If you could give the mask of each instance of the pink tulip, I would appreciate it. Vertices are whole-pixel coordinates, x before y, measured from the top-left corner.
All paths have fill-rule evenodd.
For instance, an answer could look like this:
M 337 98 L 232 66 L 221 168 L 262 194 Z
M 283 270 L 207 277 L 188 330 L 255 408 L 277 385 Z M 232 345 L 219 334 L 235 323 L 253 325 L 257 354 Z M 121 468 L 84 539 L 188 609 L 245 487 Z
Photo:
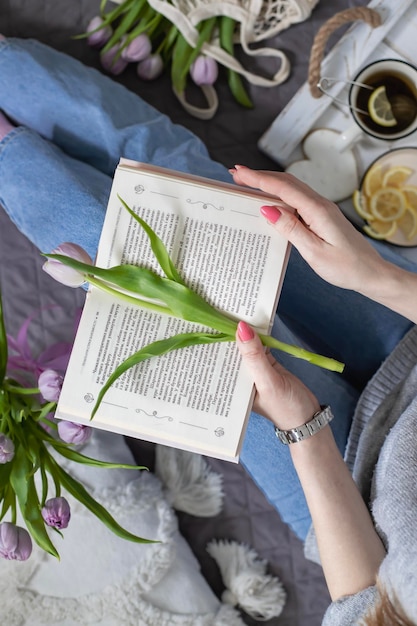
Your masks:
M 71 515 L 70 506 L 65 497 L 55 497 L 46 501 L 41 513 L 44 520 L 47 525 L 58 529 L 63 529 L 67 527 L 69 523 Z
M 41 373 L 38 380 L 38 384 L 39 390 L 44 399 L 50 402 L 57 402 L 61 391 L 63 381 L 63 377 L 56 372 L 57 371 L 51 369 L 47 369 Z
M 162 58 L 159 54 L 149 55 L 146 59 L 138 63 L 136 70 L 139 77 L 143 80 L 153 80 L 160 76 L 163 70 L 163 63 Z
M 48 259 L 44 264 L 42 269 L 60 283 L 73 288 L 79 287 L 86 282 L 85 276 L 79 271 L 69 267 L 54 259 Z M 52 251 L 52 254 L 57 254 L 70 257 L 87 264 L 92 265 L 92 260 L 86 251 L 77 244 L 65 242 Z
M 87 27 L 87 32 L 90 33 L 87 39 L 88 44 L 92 47 L 100 49 L 108 42 L 111 37 L 113 33 L 112 29 L 108 24 L 100 28 L 103 23 L 101 16 L 96 16 L 92 18 Z
M 194 82 L 199 86 L 204 85 L 212 85 L 217 80 L 218 74 L 218 65 L 216 61 L 210 57 L 199 55 L 191 66 L 190 70 L 190 74 Z
M 117 56 L 120 50 L 120 45 L 115 45 L 106 52 L 100 55 L 100 61 L 103 68 L 110 73 L 114 75 L 118 75 L 122 73 L 126 68 L 128 64 L 121 56 L 122 55 Z
M 14 456 L 15 451 L 15 447 L 13 441 L 9 437 L 4 434 L 0 434 L 0 464 L 4 464 L 12 460 Z
M 148 36 L 144 32 L 133 39 L 122 51 L 121 56 L 124 61 L 131 62 L 137 62 L 141 61 L 145 59 L 151 54 L 152 46 L 151 42 Z
M 0 557 L 10 560 L 26 561 L 30 557 L 32 550 L 32 542 L 29 533 L 23 528 L 15 525 L 9 522 L 4 522 L 0 524 Z
M 92 428 L 91 427 L 78 424 L 68 421 L 60 421 L 58 424 L 58 432 L 59 436 L 63 441 L 67 443 L 78 444 L 82 444 L 88 441 L 91 436 L 92 432 Z

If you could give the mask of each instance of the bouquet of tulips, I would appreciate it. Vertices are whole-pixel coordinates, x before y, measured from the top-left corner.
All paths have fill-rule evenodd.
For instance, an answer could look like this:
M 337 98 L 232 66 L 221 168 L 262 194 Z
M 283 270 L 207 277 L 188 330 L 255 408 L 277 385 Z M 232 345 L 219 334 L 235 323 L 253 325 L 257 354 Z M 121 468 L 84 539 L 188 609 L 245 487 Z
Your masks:
M 49 347 L 43 354 L 36 358 L 32 356 L 27 338 L 31 317 L 24 323 L 16 339 L 6 334 L 1 300 L 0 296 L 0 558 L 23 561 L 30 557 L 34 541 L 45 551 L 59 559 L 59 554 L 51 539 L 53 531 L 61 534 L 70 522 L 71 513 L 70 506 L 65 494 L 70 494 L 94 514 L 118 536 L 136 542 L 148 541 L 136 536 L 121 527 L 102 505 L 91 496 L 81 483 L 76 480 L 60 465 L 59 458 L 96 467 L 144 469 L 139 467 L 109 463 L 87 457 L 77 450 L 76 446 L 85 443 L 91 435 L 92 428 L 69 422 L 56 422 L 53 417 L 62 384 L 63 374 L 69 357 L 70 345 L 60 344 Z M 21 518 L 26 527 L 19 524 Z
M 119 4 L 108 9 L 106 0 L 102 0 L 99 14 L 90 21 L 85 32 L 78 37 L 86 37 L 89 45 L 101 50 L 100 57 L 103 67 L 111 73 L 117 75 L 123 72 L 129 63 L 135 63 L 137 75 L 143 80 L 154 80 L 167 68 L 170 73 L 174 92 L 183 104 L 186 104 L 185 94 L 188 78 L 201 88 L 210 87 L 216 82 L 219 72 L 218 61 L 204 53 L 204 44 L 216 39 L 220 48 L 225 54 L 234 56 L 234 41 L 237 25 L 236 21 L 227 15 L 217 15 L 201 21 L 197 27 L 199 35 L 195 45 L 191 45 L 176 24 L 153 8 L 146 0 L 124 0 Z M 248 108 L 253 106 L 239 73 L 227 66 L 228 83 L 232 94 L 238 103 Z M 190 112 L 195 110 L 190 106 Z

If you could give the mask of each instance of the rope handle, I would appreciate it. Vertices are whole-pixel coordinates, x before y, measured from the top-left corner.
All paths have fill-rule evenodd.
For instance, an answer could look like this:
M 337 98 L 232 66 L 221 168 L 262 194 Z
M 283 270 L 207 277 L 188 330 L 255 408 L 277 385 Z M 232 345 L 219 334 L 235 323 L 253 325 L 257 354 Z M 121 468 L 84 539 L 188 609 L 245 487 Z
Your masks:
M 378 27 L 381 23 L 381 17 L 379 13 L 374 10 L 367 7 L 358 7 L 344 10 L 336 14 L 321 26 L 314 39 L 310 55 L 308 75 L 308 82 L 311 95 L 315 98 L 320 98 L 323 94 L 318 85 L 320 79 L 321 69 L 321 65 L 323 58 L 326 44 L 331 34 L 341 26 L 347 23 L 359 20 L 362 20 L 374 28 Z

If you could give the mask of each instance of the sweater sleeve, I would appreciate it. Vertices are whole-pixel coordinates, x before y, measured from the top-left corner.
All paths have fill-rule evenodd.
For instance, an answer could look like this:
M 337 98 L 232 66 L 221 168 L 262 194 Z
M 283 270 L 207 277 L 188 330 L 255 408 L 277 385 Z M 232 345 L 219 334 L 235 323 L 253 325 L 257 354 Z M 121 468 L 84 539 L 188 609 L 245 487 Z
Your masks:
M 328 608 L 323 619 L 322 626 L 352 626 L 359 623 L 359 619 L 364 618 L 368 610 L 375 605 L 377 594 L 377 590 L 375 586 L 371 586 L 353 595 L 345 596 L 334 602 Z

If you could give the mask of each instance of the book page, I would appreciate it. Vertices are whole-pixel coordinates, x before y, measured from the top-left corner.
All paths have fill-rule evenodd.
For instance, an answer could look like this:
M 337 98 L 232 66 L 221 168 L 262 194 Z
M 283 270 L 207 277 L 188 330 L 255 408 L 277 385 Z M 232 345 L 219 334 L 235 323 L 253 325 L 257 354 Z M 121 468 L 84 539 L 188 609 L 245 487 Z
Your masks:
M 100 267 L 110 267 L 123 263 L 146 266 L 162 274 L 143 229 L 131 217 L 118 198 L 118 194 L 163 240 L 186 284 L 219 309 L 236 319 L 244 319 L 266 334 L 271 325 L 289 247 L 260 215 L 259 208 L 263 200 L 257 195 L 247 194 L 235 186 L 207 187 L 206 181 L 168 178 L 163 174 L 119 166 L 114 181 L 96 263 Z M 254 386 L 242 366 L 235 342 L 193 346 L 147 360 L 124 373 L 109 389 L 91 425 L 229 460 L 237 458 Z M 186 332 L 214 330 L 135 306 L 92 288 L 87 299 L 58 407 L 60 417 L 88 424 L 93 404 L 101 388 L 115 367 L 136 351 L 154 341 Z

